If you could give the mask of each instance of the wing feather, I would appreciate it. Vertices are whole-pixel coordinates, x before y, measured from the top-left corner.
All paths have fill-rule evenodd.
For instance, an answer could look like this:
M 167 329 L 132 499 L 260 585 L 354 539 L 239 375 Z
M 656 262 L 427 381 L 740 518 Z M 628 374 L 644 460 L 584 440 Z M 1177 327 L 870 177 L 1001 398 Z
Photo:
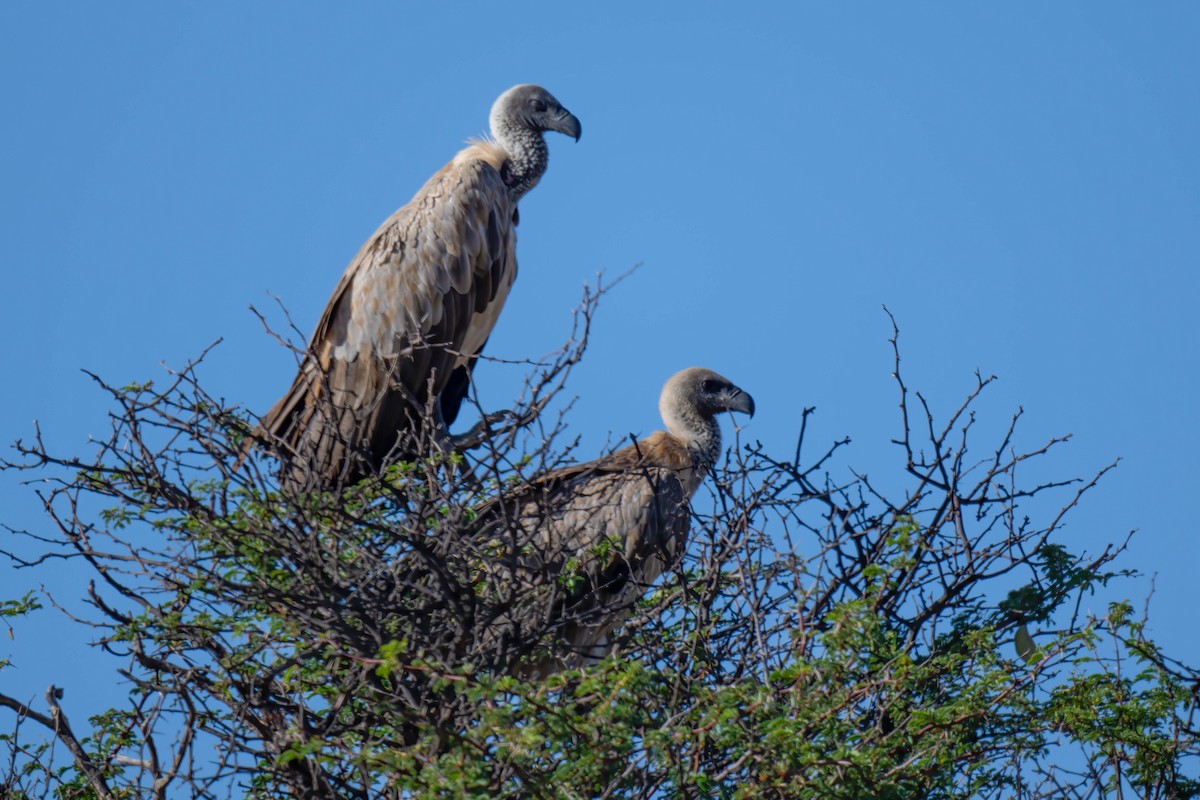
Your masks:
M 697 471 L 683 444 L 669 434 L 661 432 L 599 460 L 554 471 L 515 492 L 482 508 L 484 552 L 490 552 L 514 603 L 513 624 L 524 626 L 542 624 L 556 631 L 557 652 L 528 666 L 530 673 L 542 674 L 592 661 L 604 656 L 611 631 L 625 621 L 639 598 L 658 577 L 676 563 L 684 550 L 690 523 L 689 499 L 698 484 Z
M 477 157 L 458 157 L 432 177 L 410 202 L 388 218 L 361 248 L 339 280 L 310 340 L 310 355 L 304 360 L 290 390 L 264 417 L 261 425 L 324 479 L 353 479 L 378 464 L 396 444 L 398 433 L 415 427 L 428 400 L 440 396 L 456 369 L 473 364 L 496 321 L 516 273 L 515 230 L 511 223 L 515 206 L 500 176 L 496 153 L 474 146 Z M 364 448 L 369 464 L 344 469 L 347 452 Z

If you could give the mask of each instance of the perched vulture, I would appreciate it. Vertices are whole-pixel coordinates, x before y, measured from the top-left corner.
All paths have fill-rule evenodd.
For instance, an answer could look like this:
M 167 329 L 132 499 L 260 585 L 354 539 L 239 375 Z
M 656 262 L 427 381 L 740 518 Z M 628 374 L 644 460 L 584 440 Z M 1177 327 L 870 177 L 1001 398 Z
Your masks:
M 424 445 L 450 443 L 447 426 L 454 421 L 468 389 L 470 373 L 495 324 L 517 272 L 515 250 L 518 200 L 538 183 L 548 164 L 545 131 L 557 131 L 579 140 L 581 123 L 544 88 L 521 84 L 500 95 L 490 112 L 491 139 L 473 141 L 427 182 L 408 203 L 388 218 L 360 249 L 340 279 L 311 338 L 308 352 L 289 391 L 264 415 L 258 437 L 280 452 L 288 479 L 302 487 L 331 487 L 351 483 L 383 466 L 390 457 L 419 453 Z
M 492 626 L 496 646 L 517 649 L 530 657 L 516 673 L 539 676 L 596 662 L 609 651 L 608 634 L 629 617 L 635 604 L 654 580 L 677 563 L 685 548 L 690 521 L 690 499 L 722 452 L 720 428 L 715 416 L 724 410 L 754 414 L 753 398 L 716 372 L 690 367 L 667 380 L 658 405 L 667 429 L 598 460 L 553 471 L 486 506 L 481 512 L 484 549 L 491 548 L 492 585 L 507 595 Z M 542 639 L 530 648 L 530 638 Z

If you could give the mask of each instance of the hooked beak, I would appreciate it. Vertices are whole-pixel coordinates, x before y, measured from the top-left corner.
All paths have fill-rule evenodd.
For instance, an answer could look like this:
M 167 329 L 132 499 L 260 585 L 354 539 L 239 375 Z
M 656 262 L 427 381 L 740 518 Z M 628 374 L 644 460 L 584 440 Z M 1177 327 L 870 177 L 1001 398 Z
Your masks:
M 561 109 L 561 113 L 554 117 L 548 129 L 570 136 L 577 141 L 581 138 L 581 123 L 576 117 L 565 109 Z
M 748 414 L 752 418 L 755 412 L 755 404 L 753 398 L 748 393 L 735 386 L 727 391 L 725 396 L 726 408 L 730 411 L 737 411 Z

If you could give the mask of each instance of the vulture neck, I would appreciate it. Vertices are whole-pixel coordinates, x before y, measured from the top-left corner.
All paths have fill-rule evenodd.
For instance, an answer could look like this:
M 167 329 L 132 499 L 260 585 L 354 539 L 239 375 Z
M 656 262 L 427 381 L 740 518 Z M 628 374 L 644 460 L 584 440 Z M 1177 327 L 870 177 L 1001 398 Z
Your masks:
M 721 453 L 721 432 L 717 420 L 711 416 L 702 416 L 693 406 L 663 410 L 663 416 L 668 432 L 686 446 L 694 464 L 699 468 L 702 474 L 715 464 Z
M 508 155 L 508 171 L 504 178 L 514 202 L 518 200 L 538 183 L 548 166 L 548 148 L 542 133 L 508 120 L 503 120 L 494 129 L 492 134 Z

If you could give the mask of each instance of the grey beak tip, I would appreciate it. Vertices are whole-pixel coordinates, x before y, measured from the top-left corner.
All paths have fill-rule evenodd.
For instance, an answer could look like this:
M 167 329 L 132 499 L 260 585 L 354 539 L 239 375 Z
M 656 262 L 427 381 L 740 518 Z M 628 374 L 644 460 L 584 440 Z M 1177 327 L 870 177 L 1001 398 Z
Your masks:
M 582 136 L 582 127 L 578 118 L 567 112 L 561 119 L 558 130 L 566 135 L 571 136 L 577 143 Z

